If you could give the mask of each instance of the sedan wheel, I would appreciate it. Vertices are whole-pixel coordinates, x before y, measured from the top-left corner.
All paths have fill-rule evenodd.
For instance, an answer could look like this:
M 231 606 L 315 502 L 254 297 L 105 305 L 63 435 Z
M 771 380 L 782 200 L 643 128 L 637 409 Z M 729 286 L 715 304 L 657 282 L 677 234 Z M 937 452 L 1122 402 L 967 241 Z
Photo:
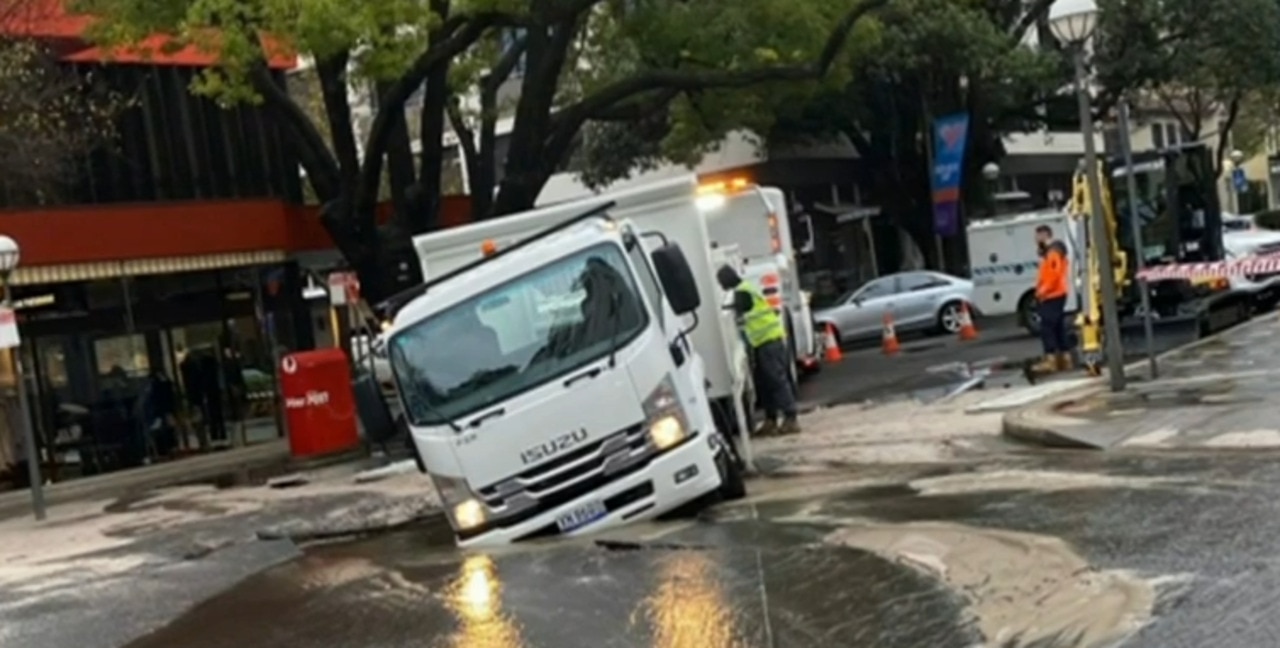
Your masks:
M 944 333 L 958 333 L 962 327 L 961 305 L 954 301 L 943 306 L 938 315 L 938 326 Z

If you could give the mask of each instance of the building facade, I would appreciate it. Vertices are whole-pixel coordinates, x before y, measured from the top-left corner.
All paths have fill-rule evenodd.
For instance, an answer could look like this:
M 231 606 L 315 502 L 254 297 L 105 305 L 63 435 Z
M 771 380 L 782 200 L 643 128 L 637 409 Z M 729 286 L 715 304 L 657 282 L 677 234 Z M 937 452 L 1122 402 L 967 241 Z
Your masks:
M 59 53 L 64 71 L 92 77 L 133 101 L 117 121 L 117 141 L 76 158 L 74 177 L 57 193 L 36 195 L 0 180 L 0 232 L 18 242 L 22 261 L 10 279 L 21 336 L 33 422 L 46 475 L 57 480 L 139 466 L 217 447 L 272 440 L 280 436 L 274 371 L 281 353 L 314 347 L 318 313 L 303 296 L 308 281 L 298 263 L 298 254 L 333 248 L 314 211 L 302 206 L 298 165 L 271 114 L 255 105 L 224 109 L 187 91 L 194 74 L 211 61 L 191 51 L 145 58 L 113 55 L 111 62 L 81 38 L 85 20 L 65 15 L 53 4 L 3 28 L 9 33 L 42 40 Z M 5 414 L 0 420 L 0 484 L 23 485 L 25 470 L 15 468 L 22 457 L 11 357 L 0 362 Z M 273 59 L 278 78 L 293 62 Z

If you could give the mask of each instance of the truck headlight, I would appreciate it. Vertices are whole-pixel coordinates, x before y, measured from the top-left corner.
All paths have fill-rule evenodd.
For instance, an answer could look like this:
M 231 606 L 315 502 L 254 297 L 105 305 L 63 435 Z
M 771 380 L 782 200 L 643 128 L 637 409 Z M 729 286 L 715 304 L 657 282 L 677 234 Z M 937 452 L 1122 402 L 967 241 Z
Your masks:
M 672 378 L 668 375 L 644 401 L 643 406 L 648 434 L 653 445 L 660 450 L 665 450 L 678 444 L 686 438 L 688 432 L 684 414 L 679 402 Z
M 474 497 L 464 479 L 432 475 L 432 480 L 440 497 L 444 508 L 455 528 L 462 530 L 469 529 L 482 525 L 487 519 L 487 511 L 485 505 Z

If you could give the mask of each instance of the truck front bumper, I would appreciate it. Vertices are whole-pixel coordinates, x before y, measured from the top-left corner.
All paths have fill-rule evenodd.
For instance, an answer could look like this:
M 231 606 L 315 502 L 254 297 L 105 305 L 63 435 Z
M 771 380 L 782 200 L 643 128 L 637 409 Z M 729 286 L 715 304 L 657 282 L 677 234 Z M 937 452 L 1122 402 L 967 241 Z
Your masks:
M 652 519 L 717 490 L 722 482 L 715 460 L 723 442 L 713 434 L 697 434 L 682 444 L 656 457 L 644 468 L 619 478 L 598 489 L 557 507 L 513 525 L 494 529 L 459 542 L 459 547 L 474 547 L 504 545 L 526 539 L 561 536 L 575 536 L 599 532 L 628 523 Z M 560 532 L 557 521 L 563 517 L 593 503 L 603 503 L 608 513 L 593 522 L 566 532 Z

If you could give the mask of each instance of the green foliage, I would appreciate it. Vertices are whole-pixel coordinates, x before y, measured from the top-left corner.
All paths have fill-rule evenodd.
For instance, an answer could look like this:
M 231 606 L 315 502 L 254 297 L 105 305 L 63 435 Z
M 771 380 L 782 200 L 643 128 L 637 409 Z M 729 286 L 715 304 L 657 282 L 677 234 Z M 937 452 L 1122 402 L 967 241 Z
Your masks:
M 1101 0 L 1097 60 L 1098 76 L 1105 88 L 1135 90 L 1173 110 L 1191 132 L 1199 136 L 1206 120 L 1216 121 L 1248 101 L 1256 101 L 1260 96 L 1270 94 L 1280 83 L 1280 6 L 1273 0 Z
M 426 46 L 428 30 L 440 24 L 440 17 L 418 0 L 366 0 L 354 3 L 337 0 L 71 0 L 72 10 L 104 18 L 93 25 L 91 36 L 100 43 L 123 48 L 133 47 L 155 33 L 173 37 L 172 48 L 193 45 L 206 53 L 215 54 L 220 65 L 205 71 L 195 90 L 228 103 L 258 100 L 258 95 L 248 80 L 248 73 L 266 54 L 297 53 L 321 59 L 346 51 L 354 52 L 355 76 L 370 80 L 396 79 Z M 485 8 L 497 2 L 475 1 L 455 4 Z M 265 41 L 260 35 L 271 34 L 273 38 Z
M 853 3 L 824 0 L 748 0 L 708 2 L 685 2 L 678 0 L 640 0 L 624 12 L 614 6 L 594 14 L 580 58 L 592 62 L 564 92 L 562 100 L 579 99 L 619 81 L 656 71 L 744 71 L 791 64 L 800 65 L 818 60 L 830 30 Z M 808 96 L 823 86 L 841 85 L 848 77 L 846 61 L 857 57 L 857 53 L 872 48 L 879 37 L 880 25 L 870 16 L 859 21 L 845 44 L 846 54 L 822 80 L 761 82 L 745 88 L 707 88 L 680 93 L 671 103 L 660 102 L 640 120 L 594 120 L 586 126 L 573 167 L 582 172 L 585 183 L 597 186 L 667 161 L 692 164 L 722 141 L 729 132 L 744 130 L 762 133 L 772 128 L 777 105 Z
M 8 187 L 15 192 L 26 192 L 23 202 L 42 203 L 57 200 L 56 194 L 82 155 L 115 137 L 115 118 L 130 105 L 130 99 L 99 87 L 92 75 L 78 76 L 73 70 L 59 65 L 52 53 L 33 41 L 11 39 L 0 42 L 0 164 Z

